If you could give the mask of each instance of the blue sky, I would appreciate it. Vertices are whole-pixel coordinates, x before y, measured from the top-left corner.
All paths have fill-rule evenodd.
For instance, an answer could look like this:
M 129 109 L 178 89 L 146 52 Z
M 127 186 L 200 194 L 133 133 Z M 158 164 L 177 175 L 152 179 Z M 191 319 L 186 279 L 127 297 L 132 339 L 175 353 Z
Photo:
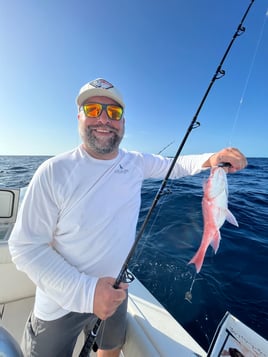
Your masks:
M 0 99 L 0 155 L 54 155 L 73 148 L 81 142 L 77 129 L 77 116 L 75 98 L 81 86 L 92 79 L 103 77 L 118 87 L 123 94 L 126 104 L 126 135 L 121 146 L 129 149 L 156 153 L 171 142 L 175 142 L 163 152 L 167 155 L 174 155 L 192 119 L 224 53 L 251 0 L 186 0 L 77 0 L 61 1 L 12 0 L 0 2 Z M 184 154 L 216 151 L 227 146 L 236 146 L 249 157 L 268 157 L 268 108 L 267 104 L 268 88 L 268 47 L 267 0 L 255 0 L 245 22 L 246 32 L 237 38 L 223 67 L 227 75 L 215 83 L 199 115 L 200 128 L 192 131 L 184 147 Z

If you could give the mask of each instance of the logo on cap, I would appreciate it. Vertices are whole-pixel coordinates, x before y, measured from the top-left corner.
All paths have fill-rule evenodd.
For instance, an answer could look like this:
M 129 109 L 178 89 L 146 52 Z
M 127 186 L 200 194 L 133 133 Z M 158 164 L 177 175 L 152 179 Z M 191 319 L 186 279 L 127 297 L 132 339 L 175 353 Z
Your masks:
M 113 85 L 107 81 L 103 79 L 97 79 L 90 82 L 90 85 L 94 86 L 95 88 L 99 88 L 108 89 L 113 88 Z

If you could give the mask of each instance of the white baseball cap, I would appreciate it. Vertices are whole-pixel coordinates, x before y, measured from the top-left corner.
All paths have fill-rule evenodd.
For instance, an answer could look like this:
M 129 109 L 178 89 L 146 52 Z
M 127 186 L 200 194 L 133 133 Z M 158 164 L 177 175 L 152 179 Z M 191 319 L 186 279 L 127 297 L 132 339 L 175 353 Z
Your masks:
M 112 84 L 104 79 L 100 78 L 98 78 L 82 86 L 76 99 L 76 101 L 79 108 L 85 101 L 87 99 L 94 96 L 104 96 L 110 98 L 114 100 L 124 108 L 125 106 L 122 95 L 120 93 Z

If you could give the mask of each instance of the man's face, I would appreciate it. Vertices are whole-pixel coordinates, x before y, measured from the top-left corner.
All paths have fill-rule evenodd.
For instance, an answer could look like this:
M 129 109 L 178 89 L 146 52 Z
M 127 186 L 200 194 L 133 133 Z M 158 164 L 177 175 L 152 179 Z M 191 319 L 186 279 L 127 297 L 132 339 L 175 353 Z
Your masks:
M 78 114 L 79 126 L 79 132 L 83 142 L 83 145 L 87 152 L 93 157 L 99 159 L 107 160 L 115 158 L 117 155 L 119 146 L 124 135 L 125 124 L 125 120 L 123 116 L 119 121 L 110 119 L 107 114 L 105 109 L 103 110 L 100 116 L 96 118 L 87 117 L 82 109 Z M 89 97 L 83 104 L 92 103 L 110 104 L 114 104 L 118 105 L 118 103 L 111 99 L 107 97 L 99 96 Z

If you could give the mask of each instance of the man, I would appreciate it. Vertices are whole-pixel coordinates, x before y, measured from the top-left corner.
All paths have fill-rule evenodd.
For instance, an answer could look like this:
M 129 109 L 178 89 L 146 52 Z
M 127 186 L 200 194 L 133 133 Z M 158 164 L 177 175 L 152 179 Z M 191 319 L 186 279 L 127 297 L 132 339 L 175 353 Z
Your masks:
M 22 346 L 26 357 L 35 356 L 44 357 L 71 357 L 77 337 L 83 329 L 90 330 L 97 317 L 104 321 L 97 337 L 98 357 L 118 357 L 125 338 L 127 298 L 127 283 L 121 283 L 119 289 L 114 289 L 113 285 L 134 241 L 140 205 L 140 193 L 143 180 L 147 178 L 164 178 L 172 160 L 160 156 L 127 151 L 118 148 L 123 137 L 125 124 L 124 111 L 125 104 L 121 95 L 113 85 L 103 79 L 96 79 L 82 87 L 77 98 L 79 131 L 82 139 L 82 144 L 70 152 L 64 153 L 48 160 L 38 168 L 29 186 L 9 243 L 14 263 L 30 277 L 37 286 L 34 309 L 26 325 Z M 179 157 L 171 175 L 172 179 L 198 173 L 204 168 L 217 165 L 221 162 L 230 162 L 229 172 L 234 172 L 245 167 L 247 163 L 246 158 L 237 149 L 227 148 L 217 153 Z

